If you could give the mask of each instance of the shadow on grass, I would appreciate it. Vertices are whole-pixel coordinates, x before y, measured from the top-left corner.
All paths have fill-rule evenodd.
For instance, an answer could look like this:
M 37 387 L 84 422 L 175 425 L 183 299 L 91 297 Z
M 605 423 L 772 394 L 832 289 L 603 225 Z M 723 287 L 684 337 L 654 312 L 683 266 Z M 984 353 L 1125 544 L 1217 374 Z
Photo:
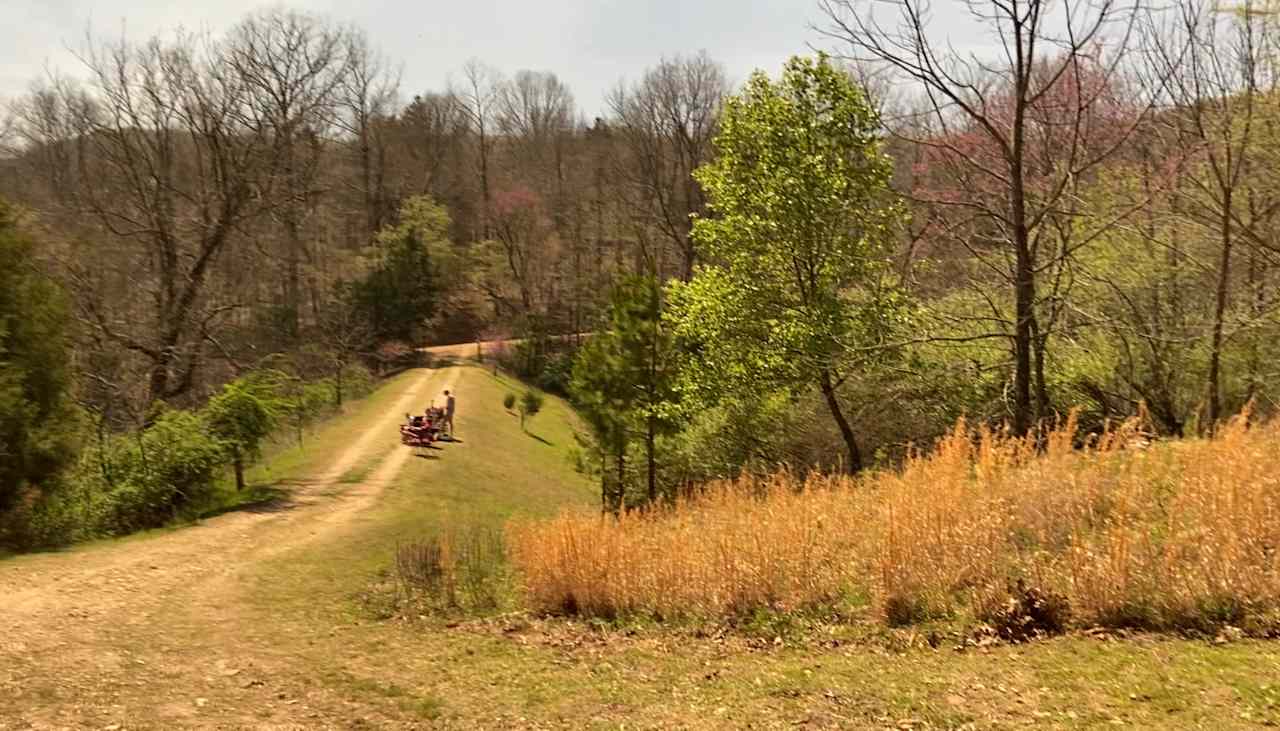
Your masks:
M 196 515 L 195 520 L 205 520 L 229 513 L 236 512 L 263 513 L 277 513 L 297 507 L 298 503 L 292 500 L 292 491 L 279 486 L 290 485 L 307 484 L 299 482 L 281 482 L 271 486 L 261 485 L 251 486 L 238 501 L 206 510 Z
M 421 459 L 435 460 L 439 460 L 442 458 L 437 455 L 422 453 L 416 453 L 414 456 Z
M 548 446 L 555 446 L 554 443 L 538 435 L 531 432 L 525 432 L 528 436 L 541 443 Z
M 23 550 L 15 551 L 8 549 L 0 550 L 0 564 L 6 561 L 24 557 L 48 555 L 69 553 L 86 544 L 85 542 L 62 545 L 39 546 L 28 550 Z

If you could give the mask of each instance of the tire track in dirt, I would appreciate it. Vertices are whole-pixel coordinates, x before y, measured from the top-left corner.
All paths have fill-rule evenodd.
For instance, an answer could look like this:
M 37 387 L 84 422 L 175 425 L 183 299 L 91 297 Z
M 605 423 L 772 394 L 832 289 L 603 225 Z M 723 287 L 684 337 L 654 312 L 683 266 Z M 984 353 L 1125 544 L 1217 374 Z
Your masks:
M 366 501 L 345 499 L 370 497 L 355 484 L 338 496 L 332 493 L 339 479 L 375 448 L 377 441 L 396 438 L 385 424 L 398 418 L 389 415 L 387 420 L 366 431 L 315 479 L 295 490 L 274 509 L 236 511 L 170 533 L 75 551 L 62 556 L 50 557 L 40 563 L 53 564 L 28 570 L 25 564 L 0 568 L 0 596 L 6 596 L 0 614 L 6 621 L 17 614 L 32 613 L 38 607 L 29 606 L 38 600 L 48 600 L 50 594 L 73 594 L 87 588 L 111 588 L 116 572 L 146 568 L 145 578 L 152 585 L 165 577 L 164 570 L 180 564 L 184 570 L 192 568 L 191 559 L 198 565 L 204 553 L 195 551 L 219 543 L 219 563 L 228 563 L 227 548 L 245 547 L 243 541 L 253 538 L 248 531 L 276 524 L 292 524 L 308 516 L 326 523 L 364 505 Z M 422 396 L 429 382 L 442 375 L 451 383 L 455 377 L 450 371 L 425 371 L 394 404 L 390 413 L 397 415 L 411 409 Z M 270 544 L 275 551 L 284 548 L 277 540 Z M 326 514 L 316 516 L 310 513 L 318 511 Z M 238 539 L 231 542 L 221 542 L 228 538 Z
M 232 512 L 195 526 L 157 535 L 0 567 L 0 698 L 15 698 L 22 727 L 78 725 L 100 715 L 102 709 L 154 702 L 158 716 L 185 724 L 192 709 L 189 688 L 208 674 L 211 656 L 249 658 L 264 650 L 266 665 L 278 664 L 268 648 L 248 646 L 233 630 L 243 617 L 244 577 L 258 562 L 303 546 L 341 529 L 372 504 L 403 467 L 413 451 L 398 445 L 399 415 L 418 410 L 429 392 L 454 386 L 457 369 L 424 371 L 392 405 L 386 419 L 378 419 L 313 480 L 294 490 L 283 504 L 272 510 Z M 365 480 L 336 491 L 342 477 L 391 438 L 397 443 Z M 153 682 L 163 672 L 165 688 L 136 688 L 139 676 Z M 9 714 L 0 702 L 0 729 L 8 728 Z M 158 702 L 171 693 L 183 699 L 175 704 Z M 193 648 L 213 642 L 226 646 Z
M 386 434 L 374 429 L 369 429 L 359 439 L 340 455 L 333 465 L 318 478 L 320 483 L 331 484 L 335 483 L 375 448 L 378 442 L 386 438 Z M 427 381 L 434 380 L 431 376 L 440 375 L 445 381 L 436 390 L 452 389 L 456 380 L 457 368 L 449 368 L 442 371 L 431 371 L 402 397 L 396 403 L 391 411 L 398 423 L 399 415 L 408 412 L 420 411 L 420 399 L 424 398 Z M 406 454 L 406 450 L 396 449 L 389 457 L 385 458 L 379 471 L 371 479 L 376 482 L 379 475 L 385 480 L 393 477 L 405 460 L 399 456 Z M 389 471 L 389 476 L 381 473 L 393 462 L 399 467 Z

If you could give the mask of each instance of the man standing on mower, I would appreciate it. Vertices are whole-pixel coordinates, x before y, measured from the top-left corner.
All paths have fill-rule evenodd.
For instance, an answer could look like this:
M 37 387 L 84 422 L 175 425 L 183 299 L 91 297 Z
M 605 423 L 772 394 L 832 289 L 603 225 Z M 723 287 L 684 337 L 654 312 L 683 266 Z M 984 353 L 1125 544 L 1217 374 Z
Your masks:
M 448 434 L 452 438 L 454 431 L 455 396 L 445 389 L 444 394 L 446 398 L 445 417 L 445 422 L 448 427 Z

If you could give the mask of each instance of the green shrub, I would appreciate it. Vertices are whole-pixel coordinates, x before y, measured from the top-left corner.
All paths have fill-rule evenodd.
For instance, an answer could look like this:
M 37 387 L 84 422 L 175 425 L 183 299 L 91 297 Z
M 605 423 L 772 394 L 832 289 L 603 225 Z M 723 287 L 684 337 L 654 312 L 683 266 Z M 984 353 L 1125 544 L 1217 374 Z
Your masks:
M 105 451 L 95 450 L 100 461 L 97 482 L 102 486 L 101 497 L 105 505 L 91 512 L 99 524 L 95 533 L 119 535 L 161 526 L 179 515 L 183 508 L 206 497 L 212 492 L 219 470 L 227 463 L 228 453 L 224 444 L 214 436 L 206 420 L 196 414 L 185 411 L 170 411 L 163 414 L 150 428 L 129 437 L 118 439 Z
M 534 377 L 534 382 L 541 390 L 562 395 L 567 395 L 572 375 L 574 356 L 573 352 L 554 352 L 546 356 L 542 363 L 541 370 Z
M 9 549 L 26 550 L 64 545 L 70 541 L 77 523 L 64 506 L 65 491 L 58 485 L 47 491 L 28 485 L 19 492 L 7 511 L 0 512 L 0 545 Z
M 520 406 L 521 426 L 524 427 L 526 419 L 530 418 L 539 413 L 543 405 L 543 396 L 532 390 L 526 390 L 520 400 Z
M 306 382 L 298 378 L 281 374 L 275 389 L 279 411 L 301 445 L 307 428 L 320 418 L 336 409 L 336 389 L 332 380 L 327 379 L 311 382 Z
M 350 364 L 343 369 L 341 374 L 342 382 L 342 394 L 344 399 L 356 399 L 364 397 L 373 391 L 377 384 L 376 379 L 368 368 L 360 364 Z
M 308 421 L 312 421 L 333 412 L 336 401 L 336 388 L 332 380 L 327 378 L 305 384 L 302 389 L 302 397 L 298 407 L 307 414 Z
M 161 402 L 154 405 L 152 426 L 144 430 L 104 436 L 100 442 L 83 450 L 62 475 L 23 485 L 9 498 L 9 509 L 0 511 L 0 544 L 20 550 L 59 546 L 97 537 L 126 534 L 160 526 L 198 510 L 216 498 L 217 481 L 227 467 L 235 467 L 237 486 L 244 487 L 244 468 L 259 456 L 264 440 L 280 428 L 295 432 L 300 442 L 305 428 L 335 410 L 335 380 L 308 381 L 277 368 L 262 368 L 229 383 L 199 412 L 170 410 Z M 343 389 L 350 396 L 362 396 L 372 391 L 376 381 L 365 367 L 354 365 L 343 371 Z M 57 425 L 62 432 L 75 433 L 83 422 L 72 412 L 72 422 Z
M 237 491 L 245 488 L 244 470 L 247 463 L 259 457 L 263 441 L 276 426 L 276 414 L 279 408 L 273 389 L 252 378 L 242 378 L 225 385 L 220 393 L 210 400 L 204 410 L 205 420 L 226 449 L 234 467 Z
M 516 402 L 516 398 L 515 394 L 507 393 L 503 399 L 503 406 L 509 411 L 513 409 Z

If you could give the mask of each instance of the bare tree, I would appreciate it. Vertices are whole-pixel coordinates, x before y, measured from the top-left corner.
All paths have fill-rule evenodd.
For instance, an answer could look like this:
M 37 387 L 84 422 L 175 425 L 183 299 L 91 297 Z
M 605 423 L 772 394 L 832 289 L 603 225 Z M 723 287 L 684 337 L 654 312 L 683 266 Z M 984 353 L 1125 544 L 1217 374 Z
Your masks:
M 336 118 L 339 128 L 351 137 L 359 173 L 356 184 L 364 206 L 365 224 L 365 244 L 386 223 L 394 208 L 395 202 L 389 199 L 386 182 L 388 145 L 387 132 L 388 120 L 394 115 L 398 88 L 398 76 L 379 52 L 372 48 L 363 32 L 352 30 L 345 34 L 347 67 L 336 93 L 340 112 Z
M 1167 78 L 1167 101 L 1170 107 L 1159 118 L 1170 145 L 1189 156 L 1189 174 L 1179 177 L 1178 206 L 1183 215 L 1198 224 L 1216 242 L 1211 285 L 1214 295 L 1208 337 L 1209 343 L 1203 427 L 1211 430 L 1223 416 L 1223 357 L 1233 330 L 1242 331 L 1258 323 L 1280 303 L 1264 286 L 1265 272 L 1280 250 L 1271 234 L 1280 208 L 1280 190 L 1259 175 L 1274 172 L 1277 161 L 1273 126 L 1277 123 L 1276 82 L 1277 27 L 1272 13 L 1252 0 L 1246 0 L 1231 13 L 1224 12 L 1216 2 L 1184 2 L 1163 25 L 1156 17 L 1146 26 L 1144 49 L 1151 74 Z M 1245 255 L 1249 305 L 1237 311 L 1231 304 L 1237 283 L 1234 269 L 1243 251 Z M 1251 355 L 1252 369 L 1259 369 L 1256 351 Z
M 62 96 L 61 112 L 75 131 L 71 140 L 80 148 L 75 157 L 78 204 L 99 223 L 111 261 L 91 255 L 66 262 L 81 317 L 100 339 L 141 357 L 147 365 L 147 401 L 175 398 L 188 392 L 201 365 L 205 347 L 215 342 L 216 327 L 238 303 L 206 301 L 205 290 L 211 268 L 232 242 L 241 226 L 260 212 L 261 181 L 272 176 L 270 141 L 245 113 L 250 106 L 249 86 L 227 63 L 218 46 L 202 38 L 179 34 L 171 41 L 92 45 L 82 58 L 93 80 L 85 94 L 68 83 L 50 90 Z
M 653 225 L 676 250 L 680 259 L 679 275 L 686 280 L 691 276 L 697 256 L 690 237 L 692 214 L 703 212 L 705 199 L 691 172 L 711 157 L 717 119 L 729 87 L 724 70 L 703 51 L 693 56 L 665 59 L 647 71 L 639 82 L 631 86 L 621 85 L 611 94 L 608 102 L 614 117 L 613 124 L 628 153 L 616 172 L 632 186 L 636 207 L 644 224 Z
M 565 167 L 566 147 L 574 130 L 575 108 L 573 97 L 568 87 L 552 73 L 522 70 L 501 87 L 498 96 L 498 125 L 513 152 L 512 163 L 526 183 L 554 193 L 551 207 L 555 223 L 563 236 L 568 220 L 565 196 Z
M 569 88 L 552 72 L 518 71 L 511 80 L 500 87 L 498 95 L 498 124 L 505 135 L 519 138 L 530 146 L 545 145 L 572 128 L 574 116 L 574 100 Z
M 0 110 L 4 110 L 0 117 L 0 157 L 11 158 L 19 154 L 20 149 L 15 140 L 15 133 L 16 119 L 10 102 L 4 98 L 0 96 Z
M 272 142 L 272 156 L 280 162 L 266 191 L 274 200 L 273 217 L 283 230 L 285 271 L 283 298 L 291 338 L 299 333 L 303 301 L 302 267 L 312 258 L 304 225 L 317 197 L 324 143 L 335 122 L 337 98 L 349 77 L 348 51 L 354 50 L 347 33 L 312 15 L 273 8 L 249 16 L 232 31 L 226 44 L 225 59 L 244 83 L 250 96 L 246 111 L 255 127 Z
M 486 240 L 490 234 L 490 216 L 492 200 L 492 192 L 490 172 L 490 159 L 493 143 L 492 134 L 495 121 L 495 108 L 502 83 L 500 73 L 476 59 L 467 62 L 463 69 L 463 82 L 453 93 L 460 102 L 476 144 L 476 172 L 479 180 L 481 197 L 479 233 Z
M 323 347 L 323 354 L 334 383 L 335 406 L 342 407 L 346 385 L 344 378 L 350 366 L 358 362 L 359 357 L 370 352 L 375 342 L 375 335 L 369 323 L 347 299 L 339 299 L 327 308 L 318 323 L 317 333 Z
M 487 287 L 491 300 L 500 308 L 527 318 L 534 314 L 537 305 L 546 303 L 548 298 L 539 296 L 541 287 L 546 282 L 548 269 L 554 265 L 554 252 L 548 250 L 552 234 L 541 196 L 526 187 L 516 187 L 509 190 L 499 191 L 495 198 L 492 232 L 505 268 L 505 279 L 514 285 L 518 302 L 513 302 L 511 297 L 500 294 L 501 288 L 492 284 Z
M 83 141 L 78 139 L 77 119 L 88 100 L 77 86 L 61 75 L 51 74 L 27 95 L 14 101 L 5 116 L 0 141 L 0 154 L 11 156 L 27 168 L 34 179 L 27 180 L 27 187 L 38 184 L 52 201 L 65 205 L 71 204 L 76 185 L 76 158 Z
M 985 337 L 1009 339 L 1013 358 L 1013 428 L 1019 435 L 1028 432 L 1034 419 L 1033 389 L 1037 344 L 1048 330 L 1036 317 L 1044 271 L 1096 237 L 1096 230 L 1077 235 L 1072 243 L 1056 242 L 1050 237 L 1054 216 L 1067 215 L 1075 184 L 1118 151 L 1147 111 L 1140 99 L 1117 119 L 1102 110 L 1113 100 L 1139 9 L 1137 0 L 1104 0 L 1056 3 L 1045 0 L 964 0 L 972 20 L 990 30 L 1000 50 L 998 59 L 989 61 L 956 51 L 945 35 L 932 29 L 929 0 L 905 0 L 875 4 L 858 0 L 819 0 L 828 24 L 819 31 L 848 47 L 848 57 L 860 63 L 878 65 L 919 91 L 923 111 L 915 126 L 929 130 L 927 135 L 911 136 L 907 126 L 888 121 L 895 132 L 932 155 L 931 162 L 951 167 L 952 185 L 949 194 L 915 193 L 927 204 L 947 213 L 946 231 L 1013 290 L 1014 314 L 1008 319 L 993 299 L 990 322 L 1002 327 Z M 1051 152 L 1048 167 L 1037 166 L 1037 143 Z M 888 7 L 897 13 L 894 22 L 886 21 L 876 10 Z M 1103 43 L 1109 33 L 1111 42 L 1104 55 Z
M 446 200 L 450 191 L 446 190 L 446 162 L 456 158 L 457 149 L 461 146 L 468 124 L 464 109 L 459 99 L 452 92 L 439 93 L 425 93 L 414 97 L 401 113 L 397 125 L 398 150 L 402 150 L 406 165 L 412 162 L 406 175 L 408 194 L 427 194 L 438 200 Z

